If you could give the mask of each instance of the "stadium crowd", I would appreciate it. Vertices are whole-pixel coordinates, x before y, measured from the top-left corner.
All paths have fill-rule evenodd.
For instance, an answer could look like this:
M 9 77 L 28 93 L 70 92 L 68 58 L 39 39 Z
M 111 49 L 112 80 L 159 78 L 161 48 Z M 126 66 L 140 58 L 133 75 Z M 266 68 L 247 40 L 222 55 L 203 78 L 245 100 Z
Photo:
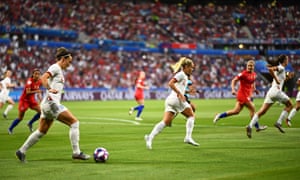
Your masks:
M 151 43 L 152 41 L 156 42 L 202 42 L 209 41 L 212 37 L 233 38 L 247 38 L 262 39 L 266 40 L 270 38 L 300 38 L 300 16 L 298 5 L 281 7 L 262 3 L 257 6 L 241 4 L 233 5 L 215 5 L 211 3 L 206 5 L 197 4 L 191 6 L 186 10 L 177 4 L 152 3 L 141 1 L 138 4 L 131 1 L 118 1 L 92 0 L 48 1 L 20 0 L 5 0 L 0 2 L 1 20 L 1 25 L 7 25 L 26 26 L 44 28 L 72 30 L 85 33 L 90 41 L 94 38 L 101 39 L 142 40 Z
M 0 20 L 2 25 L 13 25 L 23 27 L 31 27 L 74 30 L 80 34 L 78 39 L 67 39 L 48 37 L 38 37 L 46 40 L 91 42 L 95 39 L 130 40 L 135 41 L 143 41 L 150 45 L 156 46 L 161 42 L 199 43 L 202 48 L 214 48 L 210 38 L 243 38 L 256 39 L 283 38 L 300 38 L 300 15 L 299 6 L 277 7 L 260 5 L 256 7 L 252 6 L 236 5 L 229 6 L 225 5 L 219 6 L 212 4 L 190 6 L 188 10 L 175 4 L 150 3 L 144 2 L 134 3 L 130 1 L 79 0 L 67 1 L 45 1 L 23 0 L 5 0 L 0 2 L 0 11 L 2 15 Z M 125 88 L 133 86 L 136 71 L 142 69 L 147 73 L 148 84 L 152 87 L 167 87 L 167 82 L 171 75 L 170 65 L 177 61 L 180 56 L 179 54 L 148 53 L 140 52 L 109 52 L 99 49 L 89 50 L 78 49 L 73 50 L 74 62 L 68 73 L 66 87 L 88 87 Z M 33 67 L 44 71 L 45 64 L 51 64 L 54 60 L 54 48 L 30 46 L 22 47 L 13 44 L 0 46 L 1 74 L 7 69 L 17 69 L 13 76 L 13 80 L 17 82 L 19 86 L 23 86 L 25 81 Z M 242 70 L 245 64 L 244 57 L 236 55 L 211 56 L 203 55 L 188 55 L 194 60 L 197 67 L 194 73 L 195 85 L 202 88 L 228 87 L 233 76 Z M 296 73 L 300 70 L 300 58 L 296 55 L 290 55 L 291 61 Z M 260 78 L 258 85 L 264 88 L 269 84 Z M 259 55 L 255 59 L 264 59 L 273 58 Z M 26 39 L 35 39 L 29 35 Z M 8 35 L 3 33 L 3 37 Z
M 156 88 L 167 87 L 167 83 L 170 77 L 171 72 L 170 65 L 175 63 L 179 59 L 180 55 L 176 54 L 146 53 L 138 52 L 109 52 L 98 50 L 87 50 L 82 49 L 73 51 L 74 59 L 72 65 L 68 70 L 72 72 L 66 76 L 66 87 L 79 87 L 94 88 L 98 87 L 111 88 L 126 88 L 134 86 L 135 78 L 138 70 L 144 70 L 147 75 L 147 80 L 151 88 Z M 228 87 L 232 78 L 238 72 L 242 70 L 245 65 L 244 57 L 239 55 L 227 56 L 190 55 L 196 65 L 196 69 L 193 75 L 195 82 L 195 86 L 201 88 L 221 88 Z M 15 48 L 6 46 L 0 46 L 1 70 L 2 75 L 6 69 L 16 69 L 12 78 L 22 88 L 26 79 L 31 73 L 32 68 L 39 68 L 42 72 L 46 70 L 45 65 L 55 62 L 53 55 L 54 48 L 40 47 Z M 300 58 L 296 56 L 290 56 L 295 72 L 299 72 L 300 62 Z M 256 87 L 266 88 L 269 84 L 260 78 Z M 255 58 L 258 59 L 264 58 L 262 55 Z

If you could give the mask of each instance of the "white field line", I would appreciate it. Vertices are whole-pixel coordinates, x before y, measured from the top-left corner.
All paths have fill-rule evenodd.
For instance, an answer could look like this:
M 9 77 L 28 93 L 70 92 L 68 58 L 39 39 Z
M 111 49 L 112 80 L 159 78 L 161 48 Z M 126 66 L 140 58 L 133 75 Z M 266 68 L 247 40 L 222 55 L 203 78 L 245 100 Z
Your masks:
M 127 119 L 114 118 L 104 117 L 78 117 L 79 121 L 81 119 L 87 119 L 96 120 L 100 120 L 98 121 L 88 121 L 82 122 L 81 120 L 80 124 L 92 124 L 96 125 L 107 124 L 112 124 L 121 125 L 130 124 L 148 126 L 153 126 L 157 123 L 151 123 L 144 120 L 140 121 L 133 120 Z M 238 129 L 247 127 L 246 126 L 228 126 L 222 125 L 222 123 L 217 124 L 219 125 L 203 125 L 199 123 L 197 123 L 196 122 L 195 127 L 206 128 L 236 128 Z M 289 130 L 299 130 L 300 128 L 291 127 L 293 128 L 284 127 L 284 129 Z M 174 126 L 185 126 L 185 124 L 176 124 L 176 122 L 175 122 L 171 125 Z M 270 126 L 267 128 L 275 128 L 274 126 Z M 255 131 L 255 128 L 254 129 Z
M 91 119 L 96 120 L 107 121 L 111 123 L 95 122 L 96 121 L 87 122 L 80 122 L 80 124 L 117 124 L 112 122 L 116 122 L 129 123 L 137 125 L 140 125 L 140 122 L 133 120 L 123 119 L 115 118 L 99 117 L 78 117 L 78 119 Z

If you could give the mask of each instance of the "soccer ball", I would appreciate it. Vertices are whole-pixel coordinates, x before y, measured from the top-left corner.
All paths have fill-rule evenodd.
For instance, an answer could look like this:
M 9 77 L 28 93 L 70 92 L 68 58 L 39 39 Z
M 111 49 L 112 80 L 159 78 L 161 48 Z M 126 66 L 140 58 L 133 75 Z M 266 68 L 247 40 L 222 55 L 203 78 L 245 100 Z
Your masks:
M 109 153 L 105 148 L 101 147 L 97 147 L 99 148 L 96 148 L 93 155 L 94 155 L 94 159 L 96 163 L 102 162 L 106 162 L 107 161 L 109 156 Z

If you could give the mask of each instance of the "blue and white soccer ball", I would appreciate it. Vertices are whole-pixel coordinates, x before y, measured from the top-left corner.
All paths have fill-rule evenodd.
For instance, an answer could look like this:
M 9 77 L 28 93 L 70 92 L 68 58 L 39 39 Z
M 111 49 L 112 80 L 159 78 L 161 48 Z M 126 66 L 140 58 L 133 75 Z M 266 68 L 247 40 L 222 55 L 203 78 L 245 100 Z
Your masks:
M 93 155 L 94 155 L 94 159 L 96 163 L 102 162 L 106 162 L 107 161 L 109 157 L 109 153 L 106 149 L 102 147 L 97 147 L 99 148 L 96 148 Z

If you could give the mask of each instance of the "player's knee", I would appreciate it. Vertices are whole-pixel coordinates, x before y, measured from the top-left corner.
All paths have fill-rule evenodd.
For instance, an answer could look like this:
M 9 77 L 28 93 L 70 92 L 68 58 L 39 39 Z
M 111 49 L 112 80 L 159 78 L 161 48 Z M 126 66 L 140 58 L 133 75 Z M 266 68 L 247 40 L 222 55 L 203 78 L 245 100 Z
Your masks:
M 40 132 L 41 136 L 41 137 L 47 134 L 48 130 L 49 129 L 42 128 L 37 130 Z
M 70 125 L 70 127 L 75 129 L 78 128 L 79 128 L 79 121 L 77 121 L 73 123 Z

